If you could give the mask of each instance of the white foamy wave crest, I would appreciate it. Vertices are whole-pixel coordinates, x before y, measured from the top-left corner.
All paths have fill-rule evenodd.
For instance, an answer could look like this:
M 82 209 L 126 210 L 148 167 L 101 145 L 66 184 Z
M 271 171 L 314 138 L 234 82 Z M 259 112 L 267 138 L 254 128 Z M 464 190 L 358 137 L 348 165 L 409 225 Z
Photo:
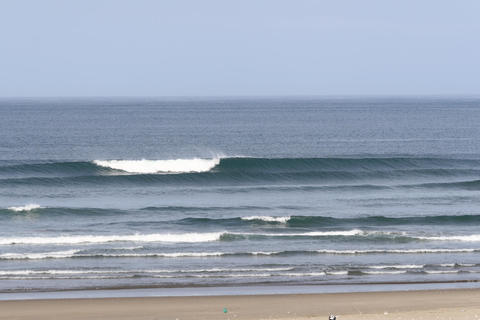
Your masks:
M 84 275 L 79 278 L 80 277 L 65 276 L 61 277 L 57 276 L 53 276 L 49 275 L 51 276 L 12 276 L 4 277 L 0 278 L 2 280 L 36 280 L 63 279 L 67 280 L 74 279 L 110 279 L 127 278 L 131 278 L 134 276 L 129 276 L 119 277 L 118 275 L 114 277 L 112 276 L 86 276 Z
M 301 234 L 301 233 L 297 235 L 303 236 L 301 235 L 310 236 L 351 236 L 362 235 L 366 235 L 367 233 L 361 230 L 357 229 L 351 229 L 353 230 L 341 231 L 335 231 L 315 232 L 309 232 Z
M 440 236 L 422 237 L 418 237 L 423 240 L 438 241 L 450 241 L 471 242 L 476 242 L 480 241 L 480 234 L 476 234 L 472 235 L 454 236 Z
M 229 234 L 240 235 L 255 236 L 276 237 L 314 237 L 343 236 L 347 236 L 366 235 L 367 233 L 361 230 L 357 229 L 342 231 L 319 231 L 300 233 L 231 233 Z
M 96 274 L 121 274 L 132 273 L 136 274 L 141 273 L 149 274 L 168 273 L 211 273 L 232 272 L 273 271 L 289 271 L 295 269 L 292 267 L 280 267 L 276 268 L 221 268 L 199 269 L 176 269 L 178 270 L 171 269 L 165 270 L 167 269 L 142 270 L 144 269 L 136 270 L 138 269 L 130 270 L 114 270 L 110 269 L 100 270 L 85 269 L 81 270 L 56 269 L 40 270 L 8 270 L 0 271 L 0 276 L 17 275 L 73 275 Z
M 73 257 L 80 258 L 105 257 L 114 258 L 127 258 L 131 257 L 135 258 L 148 257 L 171 258 L 194 257 L 216 257 L 225 255 L 225 253 L 219 252 L 188 252 L 166 253 L 126 253 L 112 254 L 108 253 L 96 254 L 91 254 L 79 253 L 81 250 L 70 250 L 66 251 L 51 252 L 39 253 L 10 253 L 0 254 L 0 260 L 27 260 L 50 259 L 73 258 Z
M 223 232 L 213 232 L 211 233 L 195 233 L 173 234 L 145 234 L 123 235 L 79 235 L 50 237 L 34 237 L 0 238 L 0 245 L 29 244 L 33 245 L 54 244 L 71 244 L 94 243 L 123 242 L 169 242 L 188 243 L 207 242 L 220 240 Z
M 168 270 L 168 272 L 189 273 L 209 273 L 230 272 L 241 272 L 262 271 L 289 271 L 294 269 L 294 267 L 279 267 L 265 268 L 259 267 L 261 268 L 221 268 L 199 269 L 190 269 L 174 270 L 172 271 Z
M 221 252 L 181 252 L 179 253 L 162 253 L 154 254 L 154 256 L 161 257 L 167 257 L 171 258 L 182 257 L 204 257 L 221 256 L 225 254 Z
M 40 253 L 8 253 L 0 254 L 0 260 L 30 260 L 45 259 L 49 259 L 68 258 L 74 256 L 78 250 L 69 250 L 65 251 L 48 252 Z
M 439 266 L 444 267 L 473 267 L 478 266 L 474 263 L 442 263 L 444 264 L 439 264 Z
M 197 278 L 237 278 L 242 277 L 247 278 L 251 277 L 255 278 L 264 277 L 270 277 L 273 275 L 269 273 L 264 273 L 244 274 L 239 274 L 235 273 L 236 274 L 211 275 L 207 275 L 209 274 L 203 275 L 193 275 L 190 277 Z
M 281 252 L 265 252 L 259 251 L 261 252 L 252 252 L 249 254 L 254 255 L 268 255 L 266 256 L 278 254 Z
M 327 250 L 329 249 L 322 250 L 318 250 L 315 252 L 322 254 L 335 254 L 346 255 L 369 254 L 417 254 L 440 253 L 471 253 L 480 251 L 478 250 L 480 249 L 467 248 L 463 249 L 390 249 L 392 250 L 384 249 L 360 250 Z
M 100 270 L 12 270 L 10 271 L 0 271 L 0 275 L 49 275 L 72 275 L 95 274 L 121 274 L 130 272 L 130 271 L 112 270 L 104 270 L 106 271 Z M 136 272 L 141 272 L 140 270 Z
M 327 272 L 326 273 L 326 274 L 331 275 L 347 275 L 348 273 L 348 271 L 329 271 Z
M 222 252 L 178 252 L 174 253 L 125 253 L 111 254 L 107 253 L 101 254 L 80 254 L 75 257 L 110 257 L 114 258 L 129 257 L 159 257 L 170 258 L 193 257 L 213 257 L 222 256 L 226 254 Z
M 425 266 L 423 265 L 376 265 L 374 266 L 367 266 L 368 268 L 375 269 L 390 269 L 388 268 L 397 269 L 415 269 L 422 268 Z
M 281 217 L 263 216 L 250 216 L 246 217 L 242 217 L 241 219 L 247 221 L 258 220 L 268 222 L 274 222 L 285 223 L 289 221 L 290 220 L 290 216 L 285 217 Z
M 255 273 L 251 274 L 239 273 L 232 274 L 216 275 L 194 275 L 191 277 L 204 278 L 227 278 L 250 277 L 257 277 L 255 278 L 262 277 L 282 276 L 291 277 L 311 277 L 326 276 L 325 272 L 311 272 L 307 273 L 278 273 L 274 274 L 270 273 Z
M 93 160 L 94 164 L 100 166 L 123 171 L 130 173 L 146 174 L 163 173 L 180 173 L 203 172 L 211 170 L 220 163 L 220 158 L 206 159 L 195 158 L 191 159 L 158 160 L 148 160 L 144 159 L 140 160 Z
M 307 273 L 282 273 L 276 274 L 280 276 L 298 277 L 315 276 L 324 276 L 327 274 L 324 272 L 311 272 Z
M 464 267 L 473 267 L 477 265 L 473 263 L 472 263 L 457 263 L 457 266 Z
M 390 274 L 403 274 L 407 272 L 408 271 L 362 271 L 362 273 L 367 274 L 373 275 Z
M 12 211 L 19 212 L 29 211 L 37 209 L 42 208 L 40 205 L 36 204 L 27 204 L 27 205 L 16 207 L 15 206 L 9 207 L 7 209 Z

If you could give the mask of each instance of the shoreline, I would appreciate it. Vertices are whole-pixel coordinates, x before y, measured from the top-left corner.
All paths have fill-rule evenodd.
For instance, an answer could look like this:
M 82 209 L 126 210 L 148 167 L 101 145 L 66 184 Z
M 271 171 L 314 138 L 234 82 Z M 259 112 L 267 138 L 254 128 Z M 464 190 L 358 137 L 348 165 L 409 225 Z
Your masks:
M 329 314 L 336 314 L 339 319 L 406 319 L 446 319 L 450 318 L 461 319 L 476 319 L 480 314 L 480 289 L 452 289 L 448 290 L 405 291 L 345 293 L 299 294 L 254 295 L 168 297 L 158 297 L 75 299 L 30 300 L 16 301 L 0 301 L 0 319 L 36 319 L 40 320 L 53 318 L 74 320 L 87 319 L 130 319 L 134 320 L 149 319 L 177 319 L 181 320 L 200 319 L 277 319 L 327 319 Z
M 453 281 L 449 282 L 400 282 L 363 283 L 317 284 L 270 284 L 215 286 L 155 287 L 122 287 L 98 288 L 43 290 L 0 292 L 0 301 L 78 299 L 126 298 L 180 297 L 225 296 L 274 295 L 303 294 L 361 293 L 376 292 L 387 292 L 424 291 L 468 289 L 480 289 L 480 281 Z

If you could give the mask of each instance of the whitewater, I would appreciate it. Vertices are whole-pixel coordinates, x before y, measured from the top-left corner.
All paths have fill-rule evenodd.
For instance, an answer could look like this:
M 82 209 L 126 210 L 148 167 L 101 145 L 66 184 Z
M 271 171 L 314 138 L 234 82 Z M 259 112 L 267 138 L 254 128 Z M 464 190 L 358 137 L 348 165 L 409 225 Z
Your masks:
M 178 173 L 205 172 L 211 170 L 220 163 L 220 158 L 206 159 L 193 158 L 193 159 L 156 160 L 148 160 L 144 159 L 140 160 L 94 160 L 93 163 L 99 166 L 119 170 L 130 173 L 150 174 L 159 173 Z

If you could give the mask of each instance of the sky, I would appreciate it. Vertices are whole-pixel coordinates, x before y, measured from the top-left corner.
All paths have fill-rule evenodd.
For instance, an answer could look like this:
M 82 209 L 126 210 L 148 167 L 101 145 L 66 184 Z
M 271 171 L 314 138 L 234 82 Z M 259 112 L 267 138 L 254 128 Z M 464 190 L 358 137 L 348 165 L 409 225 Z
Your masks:
M 57 0 L 0 0 L 0 97 L 137 96 L 256 96 L 313 95 L 480 95 L 480 1 L 404 0 L 311 0 L 176 0 L 166 1 L 129 0 Z

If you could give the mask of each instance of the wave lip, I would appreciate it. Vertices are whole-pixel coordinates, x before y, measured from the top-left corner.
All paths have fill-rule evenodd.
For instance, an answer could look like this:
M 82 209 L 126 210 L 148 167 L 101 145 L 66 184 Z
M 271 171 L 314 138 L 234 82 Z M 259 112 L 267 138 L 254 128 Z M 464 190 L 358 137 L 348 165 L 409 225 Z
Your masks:
M 36 204 L 27 204 L 23 206 L 14 207 L 16 206 L 9 207 L 6 209 L 16 212 L 27 212 L 33 210 L 42 208 L 40 205 Z
M 210 171 L 212 169 L 220 163 L 220 158 L 207 159 L 195 158 L 190 159 L 155 160 L 148 160 L 144 159 L 140 160 L 94 160 L 93 163 L 98 166 L 105 167 L 116 170 L 119 170 L 130 173 L 142 174 L 169 173 L 197 173 Z
M 216 241 L 221 239 L 220 238 L 225 232 L 213 232 L 209 233 L 194 233 L 172 234 L 144 234 L 122 235 L 79 235 L 50 237 L 34 237 L 0 238 L 0 245 L 30 244 L 31 245 L 60 244 L 74 244 L 97 243 L 120 242 L 163 242 L 190 243 Z

